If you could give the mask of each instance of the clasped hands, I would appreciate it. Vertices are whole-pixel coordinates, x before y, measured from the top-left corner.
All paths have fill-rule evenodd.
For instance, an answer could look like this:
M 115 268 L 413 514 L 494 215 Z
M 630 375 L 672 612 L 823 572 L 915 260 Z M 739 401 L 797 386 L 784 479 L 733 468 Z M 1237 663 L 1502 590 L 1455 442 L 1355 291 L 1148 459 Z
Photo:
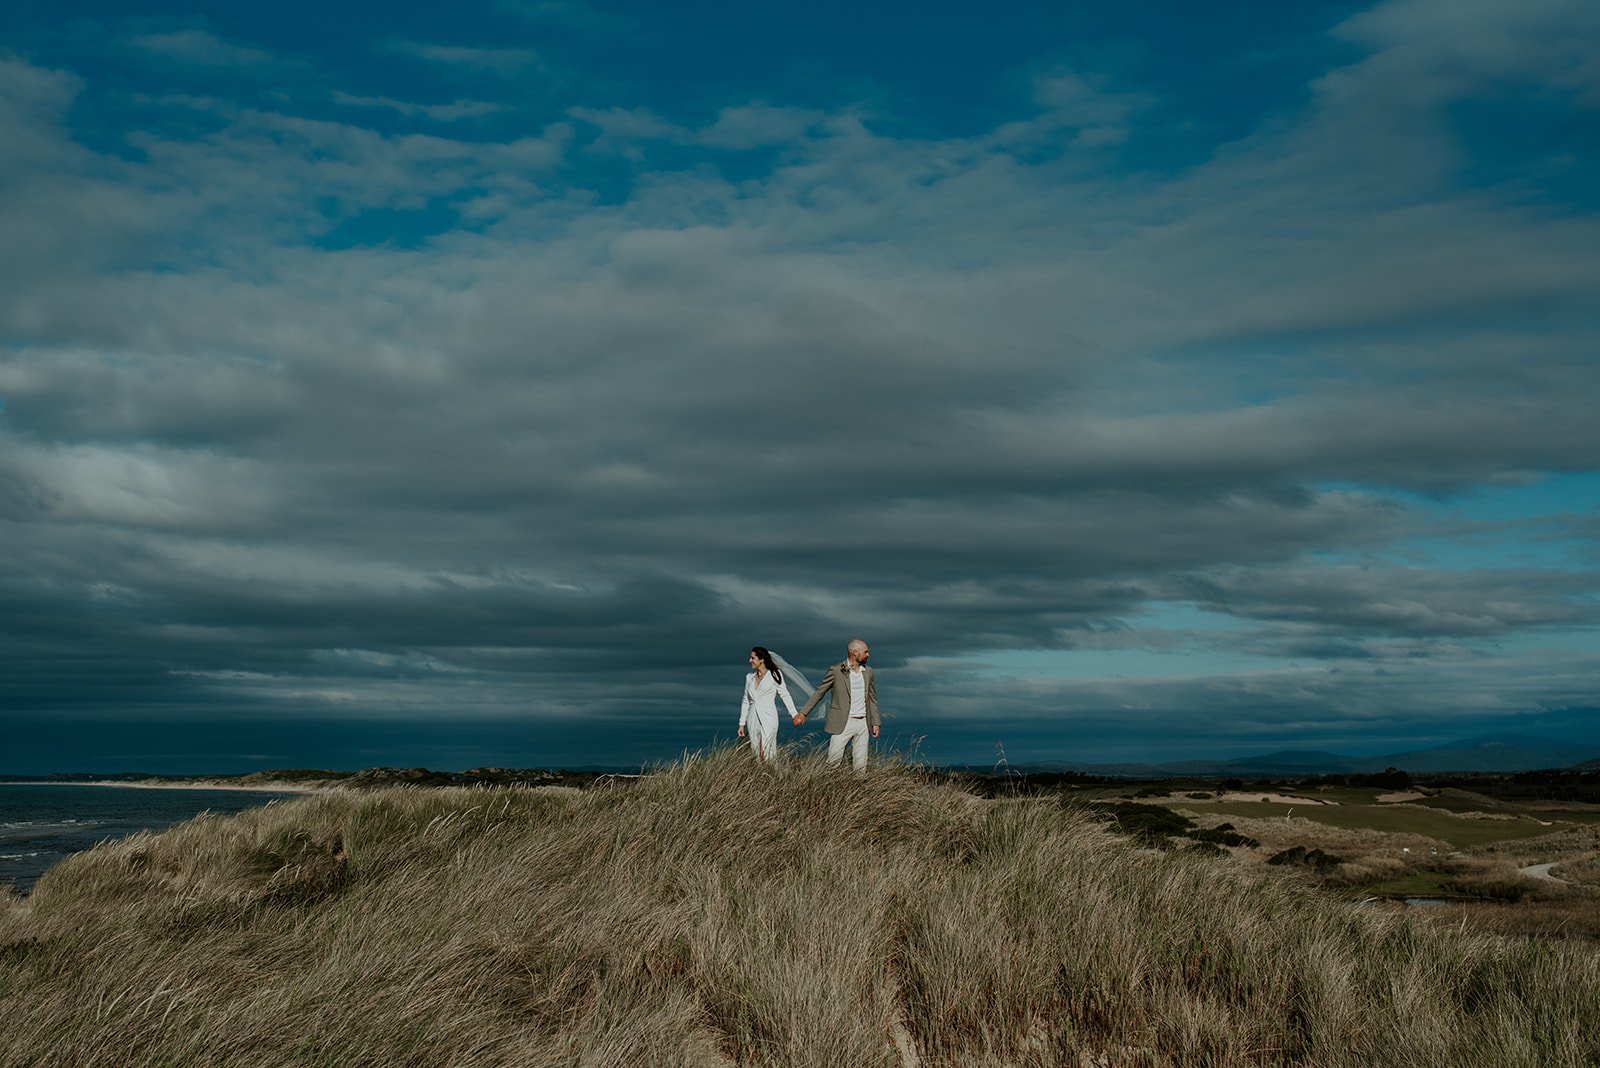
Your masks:
M 792 724 L 797 727 L 802 726 L 805 722 L 805 717 L 797 714 L 792 717 Z M 880 730 L 879 726 L 875 725 L 870 728 L 871 736 L 876 739 L 880 735 Z M 746 730 L 744 726 L 740 725 L 737 732 L 737 737 L 742 738 L 746 737 Z
M 804 716 L 797 714 L 792 717 L 792 722 L 794 726 L 798 727 L 804 724 L 805 720 Z M 873 725 L 870 729 L 872 737 L 875 739 L 879 737 L 880 729 L 878 725 Z

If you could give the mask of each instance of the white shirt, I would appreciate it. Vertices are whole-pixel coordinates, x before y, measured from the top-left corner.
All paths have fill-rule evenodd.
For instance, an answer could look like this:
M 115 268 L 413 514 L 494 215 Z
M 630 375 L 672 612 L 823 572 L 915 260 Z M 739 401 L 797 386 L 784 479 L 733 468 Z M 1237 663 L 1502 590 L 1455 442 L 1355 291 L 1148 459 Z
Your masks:
M 866 678 L 865 673 L 860 665 L 851 665 L 849 672 L 850 709 L 849 718 L 864 718 L 866 714 Z
M 796 714 L 796 708 L 786 685 L 776 682 L 773 672 L 769 671 L 758 678 L 754 671 L 747 674 L 739 722 L 740 727 L 745 727 L 752 710 L 758 719 L 770 723 L 775 722 L 777 716 L 776 699 L 780 696 L 789 710 L 791 718 Z

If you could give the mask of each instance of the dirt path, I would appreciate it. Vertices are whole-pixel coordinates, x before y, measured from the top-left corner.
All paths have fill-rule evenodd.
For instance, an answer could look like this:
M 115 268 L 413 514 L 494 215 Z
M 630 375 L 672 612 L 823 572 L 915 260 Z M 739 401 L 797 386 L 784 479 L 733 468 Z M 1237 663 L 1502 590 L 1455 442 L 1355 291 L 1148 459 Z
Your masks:
M 1554 882 L 1566 885 L 1568 880 L 1561 879 L 1550 874 L 1550 870 L 1558 862 L 1551 862 L 1540 864 L 1532 865 L 1519 869 L 1519 874 L 1532 878 Z

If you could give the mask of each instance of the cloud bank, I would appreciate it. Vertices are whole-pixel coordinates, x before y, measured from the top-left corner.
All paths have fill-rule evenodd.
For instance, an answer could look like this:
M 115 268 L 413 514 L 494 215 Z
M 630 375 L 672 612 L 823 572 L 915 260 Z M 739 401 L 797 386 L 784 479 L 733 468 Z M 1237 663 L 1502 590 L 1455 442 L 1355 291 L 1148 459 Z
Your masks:
M 910 131 L 880 107 L 737 97 L 696 108 L 587 101 L 579 78 L 558 110 L 532 108 L 499 82 L 547 74 L 543 48 L 374 39 L 371 55 L 492 76 L 414 101 L 320 68 L 273 100 L 240 90 L 172 92 L 152 80 L 109 140 L 82 125 L 105 100 L 98 67 L 0 57 L 0 233 L 0 532 L 0 695 L 17 771 L 114 762 L 214 769 L 295 763 L 630 764 L 730 734 L 745 650 L 762 643 L 819 670 L 857 633 L 872 641 L 891 734 L 935 759 L 1144 757 L 1319 746 L 1372 751 L 1492 729 L 1596 737 L 1596 539 L 1599 232 L 1593 196 L 1570 178 L 1594 162 L 1582 138 L 1513 160 L 1484 102 L 1592 123 L 1600 70 L 1575 43 L 1593 12 L 1573 2 L 1447 4 L 1410 0 L 1331 21 L 1299 98 L 1196 160 L 1148 161 L 1186 123 L 1182 103 L 1092 69 L 1040 68 L 1008 118 L 976 133 Z M 309 62 L 195 27 L 127 35 L 125 50 L 193 65 Z

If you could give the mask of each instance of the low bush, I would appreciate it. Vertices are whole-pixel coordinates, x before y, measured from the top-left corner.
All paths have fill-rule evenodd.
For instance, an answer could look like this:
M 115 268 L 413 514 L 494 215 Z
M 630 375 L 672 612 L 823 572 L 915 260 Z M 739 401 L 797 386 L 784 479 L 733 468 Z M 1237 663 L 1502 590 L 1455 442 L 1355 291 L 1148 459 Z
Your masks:
M 1260 844 L 1257 840 L 1230 829 L 1221 827 L 1210 829 L 1200 829 L 1189 831 L 1187 836 L 1195 840 L 1223 846 L 1259 848 Z
M 1309 848 L 1298 845 L 1274 854 L 1266 862 L 1271 865 L 1286 865 L 1304 867 L 1320 873 L 1327 873 L 1345 862 L 1342 858 L 1329 854 L 1318 848 Z
M 1169 837 L 1182 835 L 1195 826 L 1194 821 L 1163 806 L 1126 802 L 1096 809 L 1100 818 L 1109 820 L 1110 830 L 1133 838 L 1147 846 L 1164 847 Z

